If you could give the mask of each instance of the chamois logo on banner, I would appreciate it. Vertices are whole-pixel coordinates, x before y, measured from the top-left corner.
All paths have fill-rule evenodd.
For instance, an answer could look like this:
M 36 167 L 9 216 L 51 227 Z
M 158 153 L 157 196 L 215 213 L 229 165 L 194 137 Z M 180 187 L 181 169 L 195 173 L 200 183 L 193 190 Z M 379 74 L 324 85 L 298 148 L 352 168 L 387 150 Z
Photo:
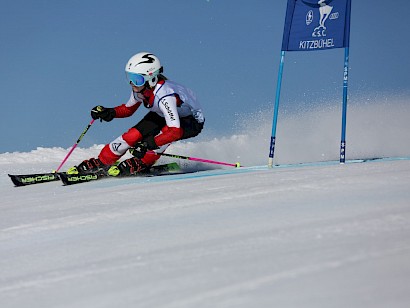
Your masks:
M 325 0 L 319 0 L 317 4 L 319 5 L 319 14 L 320 16 L 319 21 L 319 25 L 313 29 L 312 37 L 326 37 L 326 32 L 327 26 L 326 28 L 325 24 L 328 19 L 333 20 L 331 19 L 336 19 L 340 16 L 338 12 L 332 13 L 333 7 L 333 6 L 328 5 Z M 313 17 L 314 13 L 310 9 L 306 16 L 306 25 L 310 25 L 313 21 Z

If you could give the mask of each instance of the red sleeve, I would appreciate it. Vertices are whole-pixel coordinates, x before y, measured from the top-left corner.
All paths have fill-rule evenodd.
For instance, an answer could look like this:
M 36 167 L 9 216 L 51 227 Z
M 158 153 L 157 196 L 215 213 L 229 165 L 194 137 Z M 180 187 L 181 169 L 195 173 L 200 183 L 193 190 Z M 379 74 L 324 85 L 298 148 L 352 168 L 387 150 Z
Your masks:
M 182 137 L 183 133 L 183 129 L 182 128 L 165 126 L 162 130 L 162 134 L 157 135 L 154 139 L 156 145 L 160 147 L 161 146 L 178 140 Z
M 124 104 L 121 105 L 114 108 L 116 113 L 116 118 L 122 118 L 129 117 L 134 114 L 141 104 L 142 103 L 138 103 L 129 107 L 128 107 Z

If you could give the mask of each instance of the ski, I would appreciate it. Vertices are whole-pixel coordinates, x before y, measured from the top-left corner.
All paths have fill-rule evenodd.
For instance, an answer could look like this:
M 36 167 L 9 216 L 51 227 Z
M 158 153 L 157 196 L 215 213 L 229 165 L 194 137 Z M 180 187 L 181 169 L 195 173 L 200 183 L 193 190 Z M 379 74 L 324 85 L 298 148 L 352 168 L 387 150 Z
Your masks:
M 51 173 L 24 174 L 26 175 L 14 175 L 8 174 L 15 186 L 24 186 L 36 184 L 43 183 L 51 182 L 60 180 L 59 175 L 56 173 L 49 172 Z
M 26 186 L 35 184 L 46 183 L 57 181 L 61 179 L 65 185 L 69 185 L 86 182 L 103 178 L 107 177 L 109 176 L 85 175 L 69 175 L 64 172 L 54 173 L 56 172 L 50 172 L 48 173 L 22 174 L 18 175 L 14 174 L 8 174 L 11 180 L 16 187 Z M 150 176 L 161 175 L 180 172 L 179 164 L 175 163 L 169 163 L 156 166 L 150 168 L 149 172 L 136 175 L 137 176 Z
M 101 179 L 106 178 L 114 178 L 137 177 L 145 177 L 163 175 L 178 173 L 181 171 L 179 165 L 176 162 L 172 163 L 164 164 L 151 167 L 148 172 L 140 173 L 141 174 L 122 176 L 114 177 L 106 175 L 92 174 L 80 175 L 82 174 L 68 174 L 64 172 L 58 174 L 60 178 L 64 185 L 70 185 L 84 183 Z

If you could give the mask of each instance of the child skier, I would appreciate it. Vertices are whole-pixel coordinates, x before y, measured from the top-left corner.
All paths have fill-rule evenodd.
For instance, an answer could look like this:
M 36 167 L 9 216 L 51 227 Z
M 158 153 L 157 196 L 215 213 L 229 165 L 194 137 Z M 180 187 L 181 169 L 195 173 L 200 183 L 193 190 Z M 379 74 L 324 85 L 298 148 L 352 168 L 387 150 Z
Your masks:
M 149 169 L 172 142 L 197 136 L 203 128 L 205 120 L 201 107 L 192 91 L 183 86 L 169 80 L 162 74 L 163 69 L 158 58 L 153 54 L 146 52 L 141 52 L 131 57 L 127 63 L 125 69 L 127 80 L 132 87 L 132 91 L 128 102 L 114 108 L 108 108 L 101 106 L 94 107 L 91 111 L 91 118 L 109 122 L 115 118 L 131 117 L 142 103 L 149 111 L 140 122 L 110 143 L 104 146 L 97 158 L 88 159 L 68 170 L 69 174 L 91 174 L 128 175 L 143 172 Z M 112 166 L 132 147 L 134 157 L 125 160 L 117 166 Z

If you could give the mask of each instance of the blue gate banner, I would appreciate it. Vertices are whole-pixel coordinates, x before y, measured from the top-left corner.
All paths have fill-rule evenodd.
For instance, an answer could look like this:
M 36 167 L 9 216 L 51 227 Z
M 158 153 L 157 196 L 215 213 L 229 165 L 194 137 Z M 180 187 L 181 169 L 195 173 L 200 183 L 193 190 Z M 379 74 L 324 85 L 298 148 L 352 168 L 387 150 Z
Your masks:
M 349 47 L 350 25 L 351 0 L 288 0 L 285 22 L 282 45 L 282 51 L 306 51 L 323 50 L 335 48 Z

